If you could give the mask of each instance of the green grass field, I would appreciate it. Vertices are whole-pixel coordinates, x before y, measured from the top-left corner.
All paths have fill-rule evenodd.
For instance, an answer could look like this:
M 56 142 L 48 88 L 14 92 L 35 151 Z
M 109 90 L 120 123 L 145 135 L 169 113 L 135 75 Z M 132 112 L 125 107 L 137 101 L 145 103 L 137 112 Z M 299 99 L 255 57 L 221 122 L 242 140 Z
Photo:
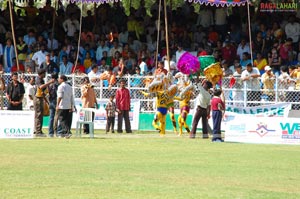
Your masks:
M 97 138 L 93 139 L 72 137 L 71 139 L 45 138 L 26 140 L 0 140 L 0 199 L 92 199 L 96 198 L 107 199 L 161 199 L 251 198 L 276 198 L 280 199 L 291 198 L 300 198 L 300 190 L 299 186 L 300 176 L 300 146 L 243 144 L 233 143 L 212 143 L 208 140 L 197 139 L 191 140 L 186 135 L 180 138 L 170 133 L 165 138 L 160 138 L 158 134 L 151 133 L 117 134 L 110 134 L 106 135 L 101 132 L 97 132 Z

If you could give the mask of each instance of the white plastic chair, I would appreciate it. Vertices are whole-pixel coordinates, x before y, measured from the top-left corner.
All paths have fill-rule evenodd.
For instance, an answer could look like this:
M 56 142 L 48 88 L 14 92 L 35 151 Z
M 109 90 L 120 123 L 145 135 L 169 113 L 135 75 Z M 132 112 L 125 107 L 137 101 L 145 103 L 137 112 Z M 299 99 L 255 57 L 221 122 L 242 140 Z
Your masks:
M 93 112 L 95 112 L 95 109 L 93 108 L 81 108 L 78 113 L 78 117 L 76 125 L 76 136 L 79 137 L 77 136 L 81 137 L 81 132 L 83 123 L 84 124 L 88 124 L 89 126 L 89 132 L 90 138 L 94 138 L 94 127 L 93 116 Z

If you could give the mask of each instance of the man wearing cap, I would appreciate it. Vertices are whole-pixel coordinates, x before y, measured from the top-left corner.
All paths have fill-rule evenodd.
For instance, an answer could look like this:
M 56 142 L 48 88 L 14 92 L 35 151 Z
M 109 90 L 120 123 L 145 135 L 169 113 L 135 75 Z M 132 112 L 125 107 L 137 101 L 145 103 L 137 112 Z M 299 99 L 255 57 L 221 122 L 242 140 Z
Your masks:
M 38 71 L 38 75 L 36 79 L 36 92 L 34 97 L 34 101 L 35 119 L 34 134 L 38 137 L 46 137 L 46 136 L 42 131 L 43 117 L 44 103 L 44 99 L 47 91 L 47 87 L 52 83 L 55 81 L 53 79 L 46 83 L 45 82 L 44 80 L 46 73 L 45 69 L 39 69 Z
M 45 69 L 48 74 L 57 73 L 57 74 L 59 73 L 59 69 L 56 63 L 51 60 L 50 57 L 50 53 L 45 53 L 45 61 L 40 65 L 40 69 Z
M 257 101 L 253 103 L 247 103 L 247 106 L 251 106 L 260 105 L 256 102 L 261 100 L 260 84 L 259 80 L 260 74 L 259 70 L 250 63 L 248 63 L 246 67 L 246 70 L 243 71 L 241 75 L 241 78 L 245 85 L 247 90 L 247 102 L 253 101 Z
M 272 68 L 268 65 L 264 67 L 265 72 L 262 76 L 261 80 L 263 84 L 263 88 L 264 90 L 263 92 L 266 96 L 268 101 L 274 101 L 275 97 L 274 89 L 275 81 L 275 76 L 272 71 Z

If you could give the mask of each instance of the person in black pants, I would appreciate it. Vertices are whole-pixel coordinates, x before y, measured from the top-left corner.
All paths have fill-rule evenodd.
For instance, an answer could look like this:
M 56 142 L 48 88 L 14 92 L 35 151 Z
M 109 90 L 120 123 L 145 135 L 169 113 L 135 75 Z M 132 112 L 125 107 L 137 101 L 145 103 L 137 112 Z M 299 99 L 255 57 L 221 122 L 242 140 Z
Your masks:
M 211 100 L 211 105 L 213 124 L 213 136 L 212 141 L 215 142 L 223 142 L 221 135 L 221 123 L 223 116 L 223 114 L 225 110 L 224 95 L 221 89 L 218 89 L 214 90 L 214 95 L 212 99 Z
M 12 81 L 8 86 L 6 92 L 6 96 L 9 102 L 7 110 L 22 110 L 22 102 L 25 92 L 24 85 L 20 82 L 18 80 L 18 72 L 17 74 L 16 72 L 12 74 Z

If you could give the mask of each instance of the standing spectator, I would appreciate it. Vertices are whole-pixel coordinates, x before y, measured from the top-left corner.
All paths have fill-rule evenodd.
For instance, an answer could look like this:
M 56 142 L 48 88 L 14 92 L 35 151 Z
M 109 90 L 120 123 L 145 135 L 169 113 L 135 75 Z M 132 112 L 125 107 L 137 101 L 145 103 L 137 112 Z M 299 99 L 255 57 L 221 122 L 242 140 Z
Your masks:
M 57 133 L 57 118 L 56 109 L 57 99 L 58 81 L 58 74 L 56 73 L 52 73 L 51 76 L 51 78 L 53 82 L 48 86 L 49 96 L 49 109 L 50 113 L 49 116 L 49 120 L 48 129 L 49 137 L 54 137 L 54 133 Z
M 98 107 L 97 102 L 96 95 L 94 90 L 94 86 L 90 83 L 89 77 L 84 77 L 83 80 L 83 84 L 81 87 L 81 93 L 82 107 L 85 108 L 96 108 Z M 89 126 L 88 124 L 84 124 L 84 132 L 85 134 L 89 134 Z M 94 114 L 93 112 L 92 118 L 94 121 Z
M 266 72 L 262 75 L 261 80 L 263 84 L 263 89 L 264 89 L 263 93 L 266 95 L 267 99 L 267 101 L 274 101 L 275 99 L 275 94 L 274 90 L 275 82 L 275 75 L 274 75 L 270 66 L 266 66 L 264 69 L 265 71 Z
M 122 129 L 123 118 L 124 118 L 125 124 L 125 128 L 127 133 L 132 133 L 130 121 L 129 117 L 130 105 L 130 95 L 129 88 L 128 90 L 125 86 L 125 80 L 121 80 L 120 84 L 120 88 L 116 91 L 116 101 L 117 109 L 119 110 L 118 117 L 118 124 L 117 131 L 118 133 L 122 133 L 123 132 Z
M 289 74 L 288 73 L 288 67 L 286 66 L 281 66 L 281 73 L 279 77 L 278 78 L 279 82 L 278 80 L 279 99 L 282 103 L 283 102 L 287 101 L 288 103 L 289 89 L 289 84 L 290 79 L 291 79 Z
M 7 110 L 22 110 L 22 103 L 25 92 L 24 85 L 20 82 L 18 80 L 18 73 L 14 72 L 12 75 L 12 82 L 9 84 L 8 84 L 6 92 L 6 96 L 8 100 L 8 106 Z
M 56 110 L 58 115 L 58 119 L 60 131 L 57 132 L 58 137 L 61 138 L 61 137 L 70 138 L 72 135 L 70 131 L 71 125 L 71 123 L 69 117 L 71 117 L 71 113 L 73 112 L 74 102 L 73 94 L 71 85 L 70 85 L 65 81 L 67 81 L 67 77 L 65 75 L 61 75 L 58 81 L 60 85 L 58 86 L 57 95 L 57 101 Z
M 34 46 L 36 42 L 35 33 L 33 29 L 29 29 L 28 34 L 24 35 L 23 39 L 26 44 L 28 47 L 32 46 Z M 28 48 L 28 53 L 31 53 L 30 49 Z
M 224 38 L 226 34 L 227 28 L 227 8 L 221 7 L 220 7 L 215 10 L 215 27 L 216 31 L 220 33 L 222 36 L 222 38 Z
M 11 73 L 11 68 L 13 64 L 12 59 L 15 58 L 15 54 L 14 47 L 12 44 L 12 43 L 11 39 L 7 39 L 6 42 L 6 44 L 4 48 L 3 59 L 3 64 L 5 72 L 9 73 L 10 71 Z
M 288 22 L 285 26 L 285 31 L 287 38 L 291 38 L 292 39 L 293 49 L 298 51 L 298 47 L 297 49 L 300 33 L 300 25 L 297 21 L 296 23 L 296 19 L 294 15 L 291 15 L 288 20 Z
M 182 44 L 180 43 L 178 43 L 177 46 L 177 50 L 175 56 L 176 54 L 176 64 L 177 64 L 180 58 L 180 57 L 187 51 L 183 50 Z
M 35 63 L 37 66 L 41 66 L 42 63 L 46 61 L 46 54 L 47 54 L 49 53 L 45 51 L 45 47 L 43 44 L 41 47 L 41 50 L 38 51 L 33 54 L 32 59 Z
M 79 23 L 77 19 L 75 18 L 75 14 L 71 14 L 70 16 L 69 14 L 70 18 L 69 18 L 63 22 L 62 27 L 63 25 L 64 31 L 65 31 L 67 35 L 70 40 L 71 41 L 76 38 L 74 38 L 76 32 L 78 31 L 80 27 L 79 28 Z
M 190 133 L 190 138 L 195 138 L 197 126 L 200 119 L 201 117 L 202 121 L 202 128 L 203 138 L 206 139 L 208 138 L 208 119 L 210 116 L 210 104 L 211 96 L 208 90 L 212 88 L 212 83 L 208 81 L 204 81 L 201 86 L 199 83 L 198 85 L 198 89 L 200 92 L 196 99 L 196 112 L 193 119 L 192 125 L 192 129 Z
M 29 81 L 29 83 L 27 87 L 25 92 L 26 98 L 26 105 L 25 107 L 30 110 L 34 110 L 34 97 L 36 89 L 35 82 L 35 77 L 31 77 Z
M 47 87 L 52 83 L 53 83 L 53 80 L 48 81 L 50 82 L 45 83 L 44 80 L 46 73 L 45 69 L 39 69 L 38 72 L 38 76 L 36 79 L 36 93 L 34 99 L 35 120 L 35 130 L 34 132 L 35 136 L 40 137 L 46 137 L 46 136 L 42 131 L 43 117 L 44 103 L 44 99 L 47 91 Z
M 210 6 L 204 6 L 204 5 L 200 7 L 200 11 L 197 18 L 197 26 L 201 25 L 204 29 L 205 30 L 206 30 L 211 26 L 214 24 L 213 13 L 211 8 L 210 10 Z M 204 9 L 201 9 L 202 8 Z
M 116 109 L 116 103 L 114 101 L 114 97 L 116 96 L 112 95 L 111 95 L 109 99 L 109 102 L 107 103 L 105 108 L 106 112 L 107 123 L 106 126 L 106 132 L 107 134 L 110 130 L 111 128 L 111 133 L 114 133 L 115 114 L 116 112 L 120 112 Z
M 57 74 L 59 73 L 59 69 L 56 63 L 50 59 L 50 53 L 46 53 L 45 60 L 40 66 L 40 69 L 45 69 L 48 74 L 57 73 Z
M 223 142 L 223 140 L 221 136 L 221 123 L 225 110 L 225 99 L 222 90 L 218 89 L 214 91 L 214 95 L 212 99 L 211 100 L 212 118 L 213 120 L 213 135 L 212 142 Z
M 233 74 L 233 85 L 229 87 L 232 88 L 233 88 L 232 93 L 232 97 L 234 102 L 234 106 L 239 107 L 243 107 L 244 95 L 242 89 L 243 84 L 241 78 L 242 70 L 242 66 L 238 63 L 234 65 L 235 71 Z
M 279 54 L 281 58 L 281 63 L 282 65 L 286 65 L 291 61 L 293 60 L 293 52 L 292 41 L 294 41 L 290 38 L 287 38 L 285 42 L 284 43 L 280 45 L 279 52 Z
M 63 59 L 59 66 L 59 71 L 61 75 L 70 75 L 71 73 L 72 68 L 73 64 L 72 63 L 68 61 L 67 56 L 65 56 L 64 54 Z
M 251 102 L 254 101 L 261 101 L 260 84 L 259 80 L 260 74 L 259 70 L 255 67 L 254 68 L 250 62 L 246 67 L 246 70 L 243 71 L 241 77 L 246 87 L 247 91 L 247 106 L 255 106 L 255 103 Z M 258 103 L 257 105 L 259 105 Z

